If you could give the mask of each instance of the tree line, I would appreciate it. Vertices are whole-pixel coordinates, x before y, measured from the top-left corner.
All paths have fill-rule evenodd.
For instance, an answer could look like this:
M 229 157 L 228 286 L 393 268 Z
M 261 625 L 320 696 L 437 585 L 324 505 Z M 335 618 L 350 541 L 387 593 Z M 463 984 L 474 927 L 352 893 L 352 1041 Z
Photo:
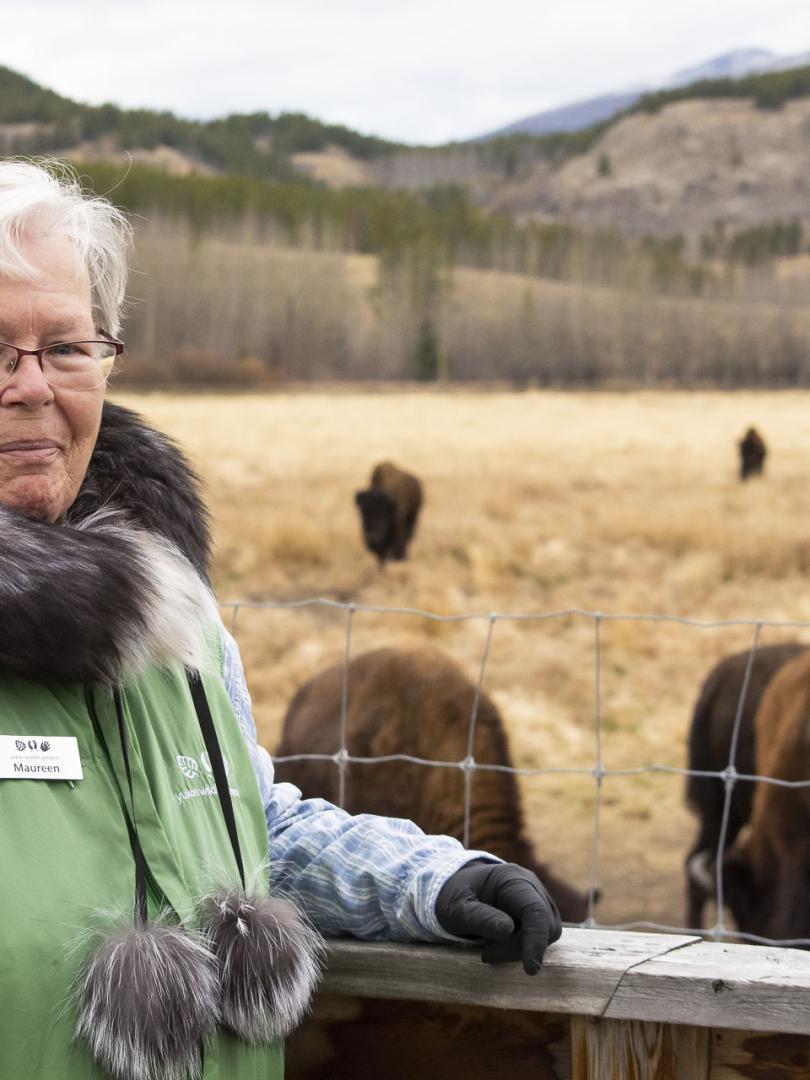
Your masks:
M 684 237 L 630 239 L 615 230 L 587 232 L 566 223 L 519 222 L 507 214 L 482 210 L 472 202 L 463 184 L 442 184 L 416 191 L 369 186 L 335 190 L 317 185 L 266 181 L 244 176 L 175 176 L 155 168 L 138 165 L 125 170 L 121 166 L 100 162 L 81 166 L 87 184 L 99 193 L 105 193 L 126 211 L 142 216 L 169 215 L 186 221 L 199 232 L 240 223 L 252 234 L 293 248 L 379 255 L 389 268 L 399 259 L 406 265 L 427 263 L 501 271 L 555 279 L 630 286 L 653 284 L 658 291 L 699 295 L 725 291 L 725 274 L 687 257 Z M 800 250 L 804 239 L 798 222 L 777 222 L 746 230 L 712 232 L 702 243 L 705 257 L 751 262 Z
M 144 386 L 181 385 L 262 387 L 317 380 L 458 382 L 503 380 L 517 387 L 684 386 L 810 386 L 810 321 L 805 302 L 807 278 L 783 281 L 774 263 L 730 267 L 725 294 L 664 293 L 640 274 L 633 286 L 541 277 L 450 265 L 428 247 L 414 247 L 396 257 L 288 247 L 260 235 L 240 221 L 200 230 L 174 215 L 157 215 L 137 220 L 136 263 L 129 316 L 124 331 L 128 352 L 121 379 Z
M 282 113 L 275 117 L 266 112 L 236 114 L 209 121 L 185 120 L 168 111 L 124 109 L 110 103 L 97 106 L 83 105 L 45 88 L 9 68 L 0 66 L 0 124 L 41 124 L 41 131 L 18 136 L 13 151 L 31 154 L 58 153 L 82 141 L 111 137 L 121 149 L 146 148 L 164 145 L 183 152 L 215 169 L 255 177 L 282 179 L 307 185 L 308 181 L 289 164 L 291 154 L 322 149 L 329 144 L 339 145 L 355 157 L 368 161 L 401 148 L 401 144 L 360 133 L 342 125 L 326 124 L 301 113 Z

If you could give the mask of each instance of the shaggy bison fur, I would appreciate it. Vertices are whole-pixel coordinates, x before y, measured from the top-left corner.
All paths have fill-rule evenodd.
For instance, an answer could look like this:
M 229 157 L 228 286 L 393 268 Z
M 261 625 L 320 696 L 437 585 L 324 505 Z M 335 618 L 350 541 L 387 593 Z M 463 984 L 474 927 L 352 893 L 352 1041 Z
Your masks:
M 810 938 L 810 787 L 785 787 L 758 781 L 755 787 L 750 822 L 741 830 L 723 862 L 725 899 L 741 931 L 777 940 Z M 805 652 L 785 665 L 767 686 L 755 720 L 756 742 L 756 775 L 796 782 L 810 780 L 810 653 Z
M 465 759 L 475 687 L 456 664 L 436 649 L 385 648 L 357 656 L 349 665 L 347 713 L 347 746 L 350 756 L 376 758 L 396 754 L 456 763 Z M 344 806 L 351 813 L 371 813 L 414 820 L 425 832 L 463 837 L 465 776 L 458 768 L 438 768 L 400 761 L 368 764 L 353 763 L 348 767 Z M 538 862 L 525 834 L 521 804 L 515 776 L 509 772 L 477 770 L 473 773 L 469 845 L 533 869 L 551 892 L 565 921 L 580 922 L 587 916 L 587 898 L 554 875 L 548 867 Z M 286 712 L 278 757 L 309 753 L 334 754 L 339 748 L 343 666 L 337 665 L 312 678 L 295 695 Z M 473 754 L 477 764 L 512 765 L 508 741 L 498 709 L 486 694 L 480 696 Z M 306 797 L 320 796 L 338 802 L 338 770 L 333 761 L 278 762 L 276 778 L 296 783 Z
M 550 1076 L 556 1071 L 551 1043 L 562 1038 L 563 1027 L 540 1022 L 541 1014 L 507 1011 L 494 1022 L 492 1009 L 441 1003 L 319 996 L 312 1016 L 288 1040 L 285 1051 L 289 1080 L 357 1080 L 363 1076 L 400 1080 L 439 1076 L 446 1080 L 511 1080 L 525 1072 L 528 1046 L 533 1067 Z M 389 648 L 360 655 L 349 664 L 346 742 L 351 755 L 371 757 L 396 753 L 455 763 L 465 758 L 474 688 L 456 664 L 434 649 L 409 650 Z M 459 770 L 396 762 L 349 765 L 345 801 L 348 810 L 412 818 L 427 832 L 463 836 L 464 775 Z M 518 790 L 512 773 L 473 772 L 470 844 L 533 868 L 552 892 L 566 921 L 582 921 L 588 909 L 584 898 L 538 863 L 524 834 Z M 316 675 L 296 693 L 287 711 L 278 755 L 312 752 L 335 753 L 340 743 L 342 664 Z M 473 756 L 480 763 L 511 764 L 507 737 L 494 703 L 481 695 Z M 338 797 L 338 772 L 333 762 L 298 761 L 277 764 L 277 778 L 295 782 L 307 796 Z
M 376 555 L 381 566 L 388 560 L 405 560 L 408 545 L 414 533 L 423 498 L 421 483 L 415 476 L 400 469 L 391 462 L 384 462 L 375 466 L 372 473 L 369 488 L 356 493 L 355 500 L 361 515 L 364 540 L 368 549 Z
M 711 671 L 704 682 L 694 709 L 689 738 L 688 766 L 691 771 L 722 772 L 729 764 L 732 734 L 750 651 L 746 650 L 723 658 Z M 719 843 L 725 799 L 725 782 L 717 777 L 691 776 L 687 778 L 686 799 L 699 821 L 698 833 L 686 859 L 687 897 L 686 923 L 691 928 L 701 928 L 705 901 L 715 893 L 715 864 Z M 759 648 L 755 653 L 740 722 L 734 767 L 740 774 L 753 775 L 755 771 L 755 734 L 754 719 L 765 689 L 776 672 L 806 648 L 799 643 L 783 643 Z M 739 781 L 733 788 L 725 844 L 730 846 L 751 815 L 754 786 L 751 781 Z
M 743 482 L 750 477 L 762 474 L 767 450 L 764 440 L 754 427 L 750 427 L 739 443 L 740 461 L 740 478 Z

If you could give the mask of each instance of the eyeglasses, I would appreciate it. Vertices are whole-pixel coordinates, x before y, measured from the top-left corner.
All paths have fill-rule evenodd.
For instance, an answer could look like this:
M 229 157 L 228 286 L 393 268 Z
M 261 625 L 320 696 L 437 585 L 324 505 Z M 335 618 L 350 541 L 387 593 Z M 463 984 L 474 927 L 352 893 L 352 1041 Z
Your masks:
M 36 357 L 46 381 L 51 388 L 75 391 L 89 391 L 102 386 L 113 371 L 116 358 L 124 351 L 124 343 L 109 337 L 102 340 L 62 342 L 38 349 L 25 349 L 0 341 L 0 385 L 4 384 L 16 371 L 23 357 L 30 355 Z

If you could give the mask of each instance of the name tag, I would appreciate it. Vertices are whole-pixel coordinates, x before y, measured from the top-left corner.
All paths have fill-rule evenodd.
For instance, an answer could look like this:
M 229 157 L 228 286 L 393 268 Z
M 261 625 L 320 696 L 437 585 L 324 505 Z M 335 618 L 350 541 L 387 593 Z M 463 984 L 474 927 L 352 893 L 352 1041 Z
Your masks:
M 76 737 L 56 737 L 21 735 L 1 735 L 0 740 L 0 779 L 83 780 L 83 775 Z

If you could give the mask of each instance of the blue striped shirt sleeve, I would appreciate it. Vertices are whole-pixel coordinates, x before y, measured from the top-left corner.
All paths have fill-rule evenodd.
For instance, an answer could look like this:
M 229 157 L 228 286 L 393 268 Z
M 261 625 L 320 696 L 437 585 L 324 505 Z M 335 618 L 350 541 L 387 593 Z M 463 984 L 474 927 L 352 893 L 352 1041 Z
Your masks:
M 443 884 L 459 868 L 476 857 L 500 861 L 485 852 L 468 850 L 452 837 L 426 835 L 410 821 L 363 814 L 353 816 L 322 799 L 303 799 L 299 790 L 290 783 L 275 783 L 271 756 L 257 741 L 251 701 L 238 648 L 232 636 L 222 627 L 223 679 L 256 772 L 268 828 L 270 881 L 274 891 L 295 898 L 321 932 L 328 935 L 346 934 L 367 940 L 458 941 L 440 927 L 435 915 L 435 900 Z

